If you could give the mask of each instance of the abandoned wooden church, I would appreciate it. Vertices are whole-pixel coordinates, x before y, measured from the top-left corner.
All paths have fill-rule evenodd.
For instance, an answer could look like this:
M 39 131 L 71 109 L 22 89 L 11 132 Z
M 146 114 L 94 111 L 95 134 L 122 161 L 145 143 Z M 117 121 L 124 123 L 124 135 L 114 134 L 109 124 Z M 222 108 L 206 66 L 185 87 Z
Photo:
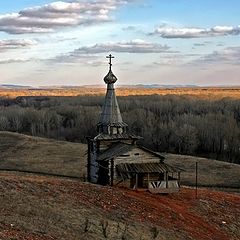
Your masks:
M 108 74 L 105 76 L 104 80 L 107 85 L 107 90 L 103 107 L 99 123 L 97 124 L 98 134 L 96 137 L 88 139 L 88 182 L 104 185 L 118 185 L 125 186 L 136 189 L 137 188 L 149 189 L 150 192 L 157 193 L 169 193 L 178 191 L 180 186 L 180 174 L 181 170 L 164 163 L 164 157 L 159 154 L 137 144 L 137 142 L 141 137 L 131 134 L 126 123 L 123 122 L 114 89 L 114 83 L 118 80 L 112 71 L 112 57 L 111 53 L 108 57 L 110 66 Z

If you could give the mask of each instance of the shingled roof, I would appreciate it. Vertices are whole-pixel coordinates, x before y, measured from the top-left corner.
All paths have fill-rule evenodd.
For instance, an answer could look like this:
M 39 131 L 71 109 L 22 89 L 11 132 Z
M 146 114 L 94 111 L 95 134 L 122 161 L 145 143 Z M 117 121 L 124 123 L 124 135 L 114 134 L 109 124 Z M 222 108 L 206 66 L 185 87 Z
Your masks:
M 99 124 L 107 126 L 127 126 L 127 124 L 123 122 L 119 107 L 115 93 L 115 91 L 113 85 L 114 84 L 108 84 L 107 92 L 105 97 L 105 101 L 103 107 L 102 113 L 101 115 Z
M 134 148 L 138 148 L 143 150 L 144 151 L 149 153 L 155 157 L 156 157 L 156 161 L 158 159 L 161 161 L 159 162 L 163 162 L 164 158 L 163 156 L 142 146 L 134 145 L 126 143 L 120 142 L 119 142 L 112 144 L 110 147 L 103 152 L 98 155 L 98 161 L 108 160 L 119 156 L 126 153 Z
M 128 179 L 133 177 L 136 173 L 163 173 L 167 172 L 171 173 L 184 171 L 182 169 L 171 166 L 165 163 L 150 162 L 148 163 L 123 163 L 116 165 L 116 170 L 118 174 L 119 175 L 124 179 Z
M 114 144 L 109 148 L 98 156 L 98 161 L 108 160 L 116 157 L 127 152 L 133 148 L 134 146 L 134 145 L 122 143 L 120 142 L 115 144 Z
M 128 139 L 137 140 L 142 139 L 142 138 L 134 134 L 125 133 L 119 134 L 112 134 L 110 135 L 108 134 L 101 133 L 97 135 L 94 139 L 95 140 L 106 140 L 104 141 L 112 140 L 110 141 L 115 140 L 123 140 Z

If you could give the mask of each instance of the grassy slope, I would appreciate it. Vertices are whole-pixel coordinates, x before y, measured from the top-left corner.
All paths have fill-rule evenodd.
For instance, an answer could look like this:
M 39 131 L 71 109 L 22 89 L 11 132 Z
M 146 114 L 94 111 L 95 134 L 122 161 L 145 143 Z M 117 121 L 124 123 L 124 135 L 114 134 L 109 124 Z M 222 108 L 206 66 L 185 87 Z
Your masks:
M 11 169 L 25 170 L 43 172 L 50 173 L 73 176 L 78 176 L 82 177 L 86 172 L 86 162 L 83 160 L 86 159 L 86 145 L 77 143 L 73 143 L 62 141 L 51 140 L 45 138 L 33 137 L 21 134 L 6 132 L 0 132 L 0 169 L 6 168 Z
M 32 137 L 20 134 L 7 132 L 0 132 L 0 169 L 6 168 L 23 170 L 36 171 L 50 173 L 73 176 L 82 178 L 82 177 L 86 176 L 86 156 L 87 146 L 83 144 L 45 139 L 45 138 Z M 199 171 L 199 185 L 204 186 L 235 188 L 240 188 L 240 165 L 232 164 L 209 159 L 188 156 L 169 154 L 165 154 L 166 158 L 166 163 L 179 167 L 185 170 L 182 174 L 182 183 L 186 185 L 195 185 L 195 162 L 198 161 Z
M 164 154 L 166 158 L 166 162 L 174 166 L 181 168 L 185 170 L 182 174 L 182 183 L 186 185 L 190 185 L 190 186 L 195 184 L 195 173 L 196 161 L 198 161 L 198 184 L 201 186 L 211 187 L 228 188 L 235 188 L 236 190 L 240 188 L 240 165 L 223 162 L 211 159 L 182 155 L 168 154 Z

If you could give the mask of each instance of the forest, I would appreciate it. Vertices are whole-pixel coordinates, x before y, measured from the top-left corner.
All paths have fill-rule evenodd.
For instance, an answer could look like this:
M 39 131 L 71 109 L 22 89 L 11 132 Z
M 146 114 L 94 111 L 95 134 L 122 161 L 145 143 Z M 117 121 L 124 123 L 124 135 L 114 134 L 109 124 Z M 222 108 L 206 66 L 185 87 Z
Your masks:
M 216 100 L 202 99 L 195 96 L 159 95 L 150 95 L 148 96 L 125 96 L 117 97 L 122 114 L 123 120 L 129 125 L 129 131 L 143 137 L 139 143 L 155 151 L 201 156 L 239 164 L 240 164 L 240 99 L 225 98 Z M 18 97 L 14 99 L 1 97 L 0 102 L 0 131 L 10 131 L 27 134 L 35 136 L 45 137 L 68 141 L 86 143 L 86 137 L 96 136 L 96 127 L 101 111 L 101 107 L 104 102 L 104 96 L 40 97 L 33 96 L 31 97 Z

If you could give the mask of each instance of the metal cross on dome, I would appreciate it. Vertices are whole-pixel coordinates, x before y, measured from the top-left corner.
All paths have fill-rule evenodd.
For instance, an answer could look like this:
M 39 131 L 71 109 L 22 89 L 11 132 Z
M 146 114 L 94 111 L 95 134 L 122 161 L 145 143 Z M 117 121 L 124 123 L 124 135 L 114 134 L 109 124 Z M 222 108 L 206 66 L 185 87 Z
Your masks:
M 112 59 L 115 58 L 111 53 L 109 56 L 107 56 L 105 57 L 109 59 L 110 70 L 111 70 L 112 64 Z

